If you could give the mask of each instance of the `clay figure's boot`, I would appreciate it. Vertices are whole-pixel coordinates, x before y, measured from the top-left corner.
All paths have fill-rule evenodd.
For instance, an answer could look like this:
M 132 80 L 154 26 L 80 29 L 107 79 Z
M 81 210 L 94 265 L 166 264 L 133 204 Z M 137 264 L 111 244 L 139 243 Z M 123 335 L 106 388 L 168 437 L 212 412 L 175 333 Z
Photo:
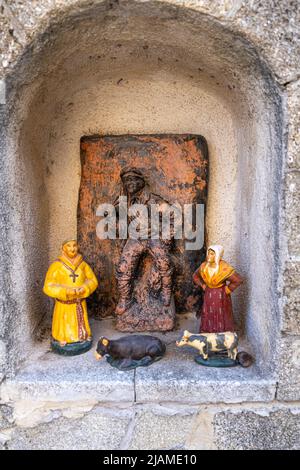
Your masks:
M 131 284 L 131 280 L 130 275 L 129 277 L 127 273 L 125 273 L 118 269 L 117 274 L 117 278 L 119 294 L 120 294 L 119 300 L 115 311 L 117 315 L 123 315 L 128 309 L 131 305 L 133 301 L 132 302 L 132 297 L 131 290 L 132 292 Z
M 165 276 L 163 277 L 162 278 L 162 286 L 161 295 L 162 301 L 164 306 L 167 307 L 170 305 L 171 301 L 172 290 L 170 284 L 170 278 Z
M 115 311 L 117 315 L 123 315 L 129 308 L 132 304 L 132 300 L 130 299 L 126 299 L 120 298 Z

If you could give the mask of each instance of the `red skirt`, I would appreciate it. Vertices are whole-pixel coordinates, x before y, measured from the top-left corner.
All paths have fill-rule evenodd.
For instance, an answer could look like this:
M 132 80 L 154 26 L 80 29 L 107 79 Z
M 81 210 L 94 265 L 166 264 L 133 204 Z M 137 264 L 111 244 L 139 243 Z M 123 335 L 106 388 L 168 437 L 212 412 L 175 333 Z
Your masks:
M 204 294 L 204 299 L 202 307 L 201 318 L 200 333 L 215 333 L 227 331 L 235 331 L 233 318 L 231 296 L 226 293 L 224 284 L 224 286 L 217 288 L 212 288 L 206 287 Z

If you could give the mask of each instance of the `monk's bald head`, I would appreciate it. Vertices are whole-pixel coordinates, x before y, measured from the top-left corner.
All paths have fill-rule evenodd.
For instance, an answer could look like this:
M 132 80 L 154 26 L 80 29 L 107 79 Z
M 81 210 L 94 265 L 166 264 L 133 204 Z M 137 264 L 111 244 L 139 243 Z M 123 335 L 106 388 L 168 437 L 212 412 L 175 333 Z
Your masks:
M 77 256 L 79 248 L 77 241 L 78 240 L 72 239 L 70 240 L 65 240 L 62 245 L 62 250 L 64 254 L 70 258 L 74 258 Z

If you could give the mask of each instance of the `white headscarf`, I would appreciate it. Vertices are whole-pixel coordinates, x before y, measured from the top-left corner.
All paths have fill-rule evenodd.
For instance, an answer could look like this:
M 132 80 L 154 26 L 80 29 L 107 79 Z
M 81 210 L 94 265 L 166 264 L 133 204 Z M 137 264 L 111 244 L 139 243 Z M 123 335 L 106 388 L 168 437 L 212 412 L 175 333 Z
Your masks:
M 207 249 L 207 256 L 209 250 L 213 250 L 215 253 L 215 260 L 216 266 L 214 270 L 214 272 L 217 272 L 219 269 L 219 264 L 222 258 L 224 253 L 224 249 L 223 246 L 219 245 L 210 245 Z

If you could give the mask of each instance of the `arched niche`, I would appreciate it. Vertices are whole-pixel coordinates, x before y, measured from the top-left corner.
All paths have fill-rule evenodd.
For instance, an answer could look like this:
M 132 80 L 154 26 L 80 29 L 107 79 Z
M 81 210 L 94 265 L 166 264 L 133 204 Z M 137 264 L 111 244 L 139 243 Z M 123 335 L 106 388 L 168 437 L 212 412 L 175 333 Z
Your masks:
M 271 73 L 250 43 L 227 29 L 211 17 L 186 8 L 171 6 L 164 2 L 134 2 L 109 4 L 105 2 L 72 12 L 55 21 L 42 33 L 35 37 L 18 62 L 7 81 L 8 96 L 6 130 L 7 140 L 4 163 L 10 210 L 9 254 L 6 261 L 13 284 L 10 306 L 5 318 L 11 370 L 35 350 L 34 332 L 45 316 L 50 314 L 49 304 L 41 290 L 47 266 L 57 255 L 62 240 L 76 231 L 76 216 L 80 178 L 80 138 L 85 135 L 177 133 L 201 134 L 207 139 L 210 161 L 210 173 L 207 218 L 208 243 L 219 243 L 225 246 L 225 259 L 232 263 L 246 279 L 245 285 L 234 296 L 235 311 L 256 357 L 259 370 L 271 371 L 276 357 L 276 338 L 278 327 L 278 309 L 276 297 L 278 200 L 278 186 L 280 182 L 282 125 L 281 97 Z

